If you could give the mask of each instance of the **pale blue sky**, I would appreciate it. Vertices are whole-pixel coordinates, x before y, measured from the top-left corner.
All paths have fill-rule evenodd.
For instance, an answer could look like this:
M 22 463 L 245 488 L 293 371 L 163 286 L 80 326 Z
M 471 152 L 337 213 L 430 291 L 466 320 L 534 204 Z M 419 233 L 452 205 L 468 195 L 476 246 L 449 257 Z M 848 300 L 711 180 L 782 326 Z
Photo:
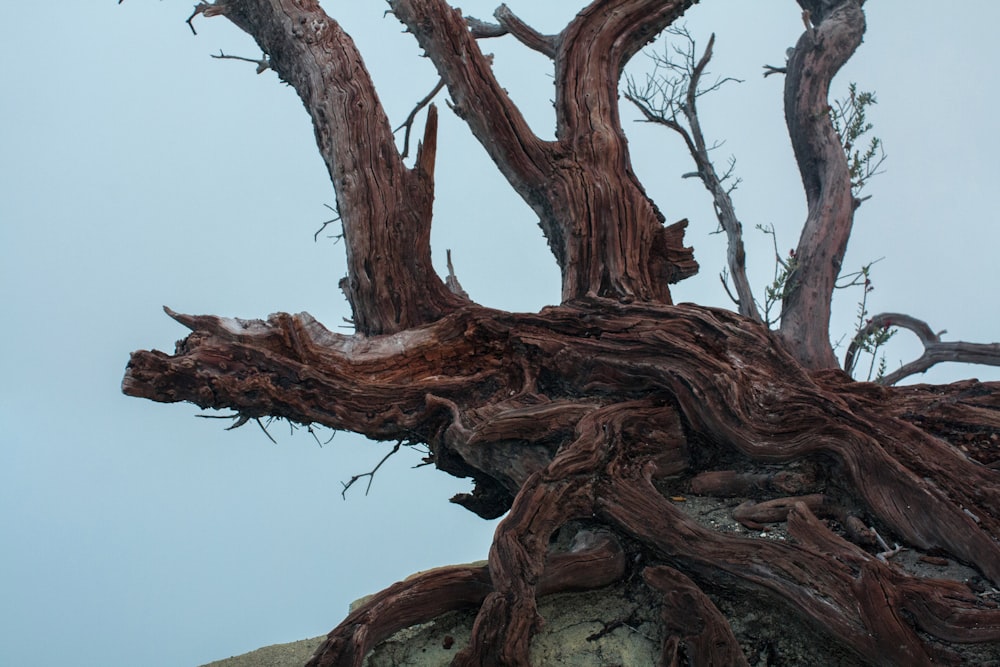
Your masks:
M 341 620 L 349 602 L 422 568 L 485 557 L 493 526 L 446 502 L 469 485 L 428 468 L 412 470 L 417 454 L 401 454 L 384 465 L 367 498 L 359 488 L 341 501 L 340 482 L 376 464 L 387 448 L 344 433 L 322 449 L 306 434 L 274 428 L 274 445 L 253 425 L 229 433 L 188 405 L 165 406 L 123 397 L 118 387 L 130 350 L 169 349 L 186 332 L 159 309 L 248 317 L 307 310 L 334 329 L 349 312 L 336 284 L 344 272 L 343 247 L 311 239 L 334 199 L 307 117 L 295 95 L 269 72 L 256 76 L 251 65 L 208 58 L 216 52 L 258 57 L 250 40 L 222 19 L 197 19 L 197 38 L 184 23 L 192 3 L 128 0 L 124 5 L 53 0 L 40 13 L 32 3 L 11 3 L 4 11 L 8 34 L 0 45 L 0 299 L 3 306 L 0 406 L 0 665 L 195 665 L 268 644 L 321 634 Z M 888 172 L 871 183 L 873 198 L 860 209 L 847 266 L 877 259 L 872 309 L 906 311 L 959 340 L 998 341 L 999 235 L 992 194 L 997 180 L 996 75 L 1000 5 L 981 0 L 950 14 L 929 2 L 910 3 L 911 13 L 899 13 L 899 3 L 868 2 L 868 40 L 837 84 L 877 90 L 880 103 L 871 114 L 889 155 Z M 701 103 L 706 133 L 727 141 L 719 161 L 734 152 L 743 181 L 735 201 L 747 231 L 752 281 L 759 291 L 771 276 L 770 242 L 751 230 L 756 223 L 774 223 L 784 247 L 793 247 L 805 210 L 781 115 L 781 80 L 760 78 L 761 64 L 780 64 L 802 28 L 795 2 L 706 0 L 689 11 L 688 27 L 703 43 L 712 29 L 718 33 L 714 72 L 746 79 Z M 459 277 L 473 299 L 497 307 L 531 311 L 559 299 L 558 274 L 529 209 L 514 196 L 458 120 L 442 108 L 434 245 L 438 265 L 451 247 Z M 677 140 L 660 129 L 628 125 L 637 171 L 669 220 L 686 217 L 703 274 L 675 288 L 675 299 L 726 305 L 716 277 L 725 259 L 707 196 L 698 184 L 677 177 L 691 168 Z M 435 83 L 427 61 L 380 2 L 326 3 L 358 41 L 394 123 Z M 504 39 L 483 46 L 496 54 L 497 73 L 540 133 L 551 134 L 551 78 L 544 59 Z M 579 4 L 512 2 L 510 7 L 544 31 L 557 31 Z M 926 379 L 1000 378 L 998 369 L 941 367 Z M 836 302 L 835 336 L 850 330 L 858 294 L 845 294 Z M 917 352 L 901 335 L 889 367 Z M 465 11 L 488 17 L 493 3 L 462 2 Z

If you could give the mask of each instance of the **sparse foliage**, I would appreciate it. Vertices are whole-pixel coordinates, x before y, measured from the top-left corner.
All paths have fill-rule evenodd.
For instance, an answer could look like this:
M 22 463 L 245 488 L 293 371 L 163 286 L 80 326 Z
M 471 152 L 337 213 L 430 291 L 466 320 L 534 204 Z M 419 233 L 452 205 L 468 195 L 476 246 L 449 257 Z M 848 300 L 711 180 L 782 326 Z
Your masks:
M 847 282 L 837 286 L 843 288 L 857 286 L 862 287 L 862 295 L 857 307 L 857 321 L 856 332 L 851 346 L 855 351 L 850 360 L 850 364 L 845 366 L 844 370 L 853 377 L 857 377 L 856 372 L 859 358 L 857 351 L 867 353 L 871 357 L 865 378 L 866 381 L 880 381 L 884 378 L 886 370 L 886 360 L 884 352 L 880 355 L 882 348 L 897 332 L 888 322 L 885 326 L 871 328 L 867 327 L 873 320 L 869 317 L 868 304 L 868 296 L 874 289 L 870 274 L 872 263 L 869 263 L 853 274 L 846 276 Z
M 797 267 L 797 260 L 794 249 L 790 249 L 784 259 L 778 249 L 777 237 L 773 225 L 766 225 L 758 224 L 756 228 L 771 238 L 774 251 L 775 264 L 772 282 L 764 288 L 764 322 L 770 329 L 780 321 L 780 312 L 773 313 L 780 305 L 791 289 L 790 280 Z
M 867 111 L 878 102 L 873 92 L 858 92 L 856 83 L 851 82 L 846 97 L 838 100 L 832 105 L 830 113 L 834 128 L 841 140 L 848 162 L 852 192 L 856 199 L 872 177 L 882 173 L 881 168 L 886 159 L 881 139 L 876 136 L 869 137 L 866 144 L 862 142 L 875 126 L 868 120 Z

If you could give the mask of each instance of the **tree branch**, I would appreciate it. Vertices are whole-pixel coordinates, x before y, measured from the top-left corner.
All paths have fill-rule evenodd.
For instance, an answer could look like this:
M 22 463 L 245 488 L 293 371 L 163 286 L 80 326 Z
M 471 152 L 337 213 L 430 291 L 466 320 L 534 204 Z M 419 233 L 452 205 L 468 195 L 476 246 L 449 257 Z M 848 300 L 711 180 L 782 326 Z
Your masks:
M 397 150 L 389 124 L 362 59 L 350 37 L 312 0 L 228 0 L 210 5 L 199 4 L 197 14 L 225 16 L 257 41 L 272 68 L 295 89 L 313 120 L 318 147 L 326 163 L 335 190 L 347 248 L 348 275 L 341 284 L 351 304 L 357 329 L 366 334 L 395 332 L 435 320 L 460 305 L 433 270 L 429 244 L 433 190 L 433 156 L 435 144 L 436 118 L 429 114 L 425 134 L 423 159 L 411 170 L 406 169 Z
M 487 23 L 471 17 L 466 17 L 473 35 L 478 38 L 491 38 L 511 34 L 524 45 L 550 58 L 554 58 L 558 44 L 559 37 L 555 35 L 544 35 L 528 25 L 512 12 L 506 4 L 501 4 L 494 13 L 494 17 L 498 20 L 498 24 Z
M 705 141 L 697 111 L 697 98 L 706 92 L 716 89 L 729 79 L 722 79 L 706 89 L 700 90 L 701 80 L 712 54 L 715 36 L 711 36 L 702 56 L 696 61 L 694 40 L 686 29 L 671 28 L 669 33 L 687 41 L 683 64 L 674 63 L 668 55 L 654 57 L 656 70 L 647 77 L 647 84 L 642 90 L 630 79 L 626 97 L 637 106 L 647 121 L 665 126 L 681 136 L 697 167 L 696 175 L 713 197 L 714 210 L 720 226 L 727 234 L 727 263 L 736 291 L 735 302 L 741 314 L 758 322 L 762 321 L 746 275 L 744 246 L 742 239 L 742 226 L 736 215 L 731 193 L 735 186 L 726 187 L 722 184 L 731 171 L 719 176 L 709 155 L 709 149 Z M 687 127 L 681 124 L 679 115 L 687 119 Z M 660 69 L 668 70 L 666 74 L 659 74 Z M 722 280 L 728 294 L 728 285 Z
M 845 355 L 845 368 L 849 368 L 859 350 L 859 341 L 879 330 L 891 327 L 898 327 L 910 330 L 917 335 L 925 350 L 920 357 L 877 380 L 879 384 L 892 385 L 911 375 L 922 373 L 938 363 L 947 362 L 965 363 L 1000 366 L 1000 343 L 983 344 L 960 341 L 944 342 L 940 340 L 940 334 L 934 333 L 926 322 L 901 313 L 881 313 L 871 318 L 864 327 L 857 332 Z
M 796 250 L 797 266 L 788 279 L 788 290 L 783 301 L 780 329 L 781 338 L 800 363 L 811 369 L 834 368 L 836 364 L 829 338 L 830 309 L 835 281 L 840 272 L 853 222 L 854 202 L 847 159 L 831 120 L 828 93 L 831 80 L 860 44 L 866 26 L 859 0 L 840 0 L 838 6 L 827 14 L 826 8 L 812 18 L 818 24 L 803 33 L 788 61 L 785 83 L 785 116 L 796 160 L 801 174 L 809 212 Z
M 670 303 L 669 284 L 697 272 L 692 252 L 682 244 L 684 222 L 664 228 L 664 217 L 646 195 L 631 168 L 618 111 L 617 84 L 624 63 L 653 36 L 683 12 L 693 0 L 677 0 L 665 4 L 651 0 L 596 0 L 561 33 L 555 55 L 557 126 L 556 144 L 540 141 L 492 75 L 489 60 L 481 53 L 475 40 L 476 29 L 470 32 L 467 21 L 441 0 L 391 0 L 392 10 L 417 38 L 447 84 L 456 109 L 513 187 L 538 214 L 540 223 L 563 274 L 563 301 L 594 296 Z M 605 49 L 611 51 L 611 61 L 595 56 Z
M 548 148 L 530 129 L 520 112 L 494 77 L 489 58 L 483 55 L 466 21 L 459 12 L 442 0 L 389 0 L 391 11 L 412 32 L 448 87 L 453 109 L 469 126 L 473 133 L 513 186 L 530 205 L 537 206 L 543 203 L 531 190 L 533 185 L 543 181 Z

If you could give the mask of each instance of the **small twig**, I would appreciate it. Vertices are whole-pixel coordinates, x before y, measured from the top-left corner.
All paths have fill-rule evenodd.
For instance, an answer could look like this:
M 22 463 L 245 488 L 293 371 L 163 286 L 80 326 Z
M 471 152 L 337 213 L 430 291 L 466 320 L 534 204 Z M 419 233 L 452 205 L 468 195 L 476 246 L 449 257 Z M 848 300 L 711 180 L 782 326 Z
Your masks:
M 264 433 L 273 444 L 277 444 L 277 441 L 272 437 L 263 423 L 259 418 L 255 418 L 255 420 L 258 425 Z
M 238 412 L 233 414 L 225 415 L 199 414 L 194 416 L 198 418 L 213 419 L 237 419 L 243 417 Z M 247 416 L 246 420 L 250 419 Z
M 739 305 L 739 300 L 731 291 L 728 286 L 728 273 L 725 269 L 719 274 L 720 281 L 726 293 L 730 299 L 735 305 Z
M 318 241 L 318 237 L 325 229 L 328 225 L 342 220 L 339 212 L 339 208 L 335 208 L 326 204 L 322 204 L 326 207 L 337 214 L 336 217 L 330 220 L 323 222 L 321 227 L 314 233 L 314 242 Z M 343 233 L 330 237 L 335 239 L 335 243 L 343 238 Z
M 346 500 L 346 493 L 349 488 L 360 479 L 367 476 L 369 479 L 366 489 L 365 494 L 367 496 L 374 478 L 375 474 L 384 463 L 393 455 L 398 452 L 403 443 L 398 440 L 392 450 L 382 458 L 376 466 L 369 472 L 354 475 L 348 482 L 342 484 L 342 498 Z
M 235 420 L 234 423 L 226 428 L 227 431 L 239 428 L 248 423 L 251 418 L 249 416 L 238 413 L 227 415 L 215 415 L 199 414 L 194 416 L 199 418 L 214 419 L 230 419 Z
M 331 435 L 329 439 L 324 443 L 320 441 L 315 430 L 313 428 L 311 424 L 307 424 L 307 431 L 316 441 L 318 445 L 322 448 L 325 444 L 329 444 L 333 440 L 335 436 L 337 431 L 333 430 Z
M 197 15 L 201 14 L 207 17 L 222 15 L 225 13 L 225 7 L 207 3 L 208 2 L 199 2 L 195 7 L 192 13 L 189 17 L 186 22 L 189 26 L 193 34 L 198 35 L 193 25 L 193 20 Z
M 904 549 L 899 544 L 895 544 L 891 549 L 875 528 L 873 525 L 868 529 L 873 533 L 878 544 L 883 550 L 875 556 L 883 562 L 902 551 Z
M 409 143 L 412 126 L 416 116 L 420 110 L 427 106 L 444 86 L 444 79 L 440 79 L 435 86 L 427 95 L 418 102 L 402 124 L 393 131 L 393 133 L 397 132 L 401 129 L 405 128 L 403 144 L 403 150 L 400 157 L 404 160 L 408 155 Z
M 558 44 L 558 35 L 544 35 L 527 24 L 512 12 L 504 3 L 493 13 L 499 24 L 490 23 L 470 16 L 465 17 L 471 33 L 476 39 L 487 38 L 495 38 L 510 34 L 524 45 L 549 57 L 554 59 Z
M 196 417 L 210 419 L 235 419 L 234 423 L 225 429 L 228 431 L 242 427 L 250 421 L 251 417 L 247 415 L 237 413 L 230 415 L 207 415 L 203 414 L 195 415 Z M 272 443 L 277 444 L 276 440 L 272 437 L 265 426 L 259 418 L 253 418 L 254 420 Z
M 267 54 L 262 54 L 262 59 L 255 59 L 224 54 L 220 49 L 220 54 L 210 56 L 215 59 L 230 59 L 253 63 L 257 65 L 256 71 L 258 75 L 271 67 Z

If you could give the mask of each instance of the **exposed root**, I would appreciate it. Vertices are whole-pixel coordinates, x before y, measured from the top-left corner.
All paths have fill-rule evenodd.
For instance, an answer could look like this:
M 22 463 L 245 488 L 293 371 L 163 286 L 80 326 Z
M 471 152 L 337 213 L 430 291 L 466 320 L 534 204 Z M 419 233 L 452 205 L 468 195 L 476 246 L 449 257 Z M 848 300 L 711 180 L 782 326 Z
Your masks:
M 511 509 L 498 528 L 487 569 L 429 574 L 387 590 L 336 628 L 313 665 L 353 665 L 391 631 L 458 607 L 478 609 L 470 644 L 458 653 L 456 664 L 528 664 L 532 636 L 539 624 L 535 599 L 545 591 L 590 588 L 602 580 L 578 562 L 552 584 L 552 536 L 568 522 L 582 521 L 618 536 L 629 555 L 614 572 L 645 573 L 647 584 L 689 609 L 685 616 L 664 618 L 664 661 L 704 654 L 718 664 L 737 664 L 730 632 L 707 595 L 713 590 L 738 590 L 802 621 L 860 661 L 916 665 L 955 660 L 950 644 L 1000 642 L 1000 613 L 992 596 L 978 595 L 962 583 L 916 576 L 878 558 L 879 540 L 973 564 L 995 586 L 999 576 L 1000 475 L 945 440 L 965 431 L 987 444 L 1000 429 L 994 385 L 886 389 L 827 373 L 808 374 L 782 351 L 766 330 L 734 315 L 690 306 L 652 307 L 601 301 L 529 315 L 508 315 L 470 305 L 428 327 L 389 336 L 354 339 L 334 335 L 306 316 L 275 315 L 267 322 L 173 315 L 194 330 L 175 355 L 136 353 L 124 384 L 126 391 L 161 400 L 188 400 L 254 417 L 278 410 L 284 418 L 400 440 L 428 442 L 432 462 L 452 474 L 475 477 L 488 492 L 489 513 Z M 755 500 L 737 509 L 734 516 L 750 526 L 785 522 L 788 539 L 753 539 L 699 525 L 667 498 L 694 491 Z M 976 456 L 987 457 L 989 448 L 977 444 Z M 523 368 L 536 369 L 527 386 Z M 914 420 L 923 405 L 927 421 Z M 817 515 L 831 519 L 836 534 Z

